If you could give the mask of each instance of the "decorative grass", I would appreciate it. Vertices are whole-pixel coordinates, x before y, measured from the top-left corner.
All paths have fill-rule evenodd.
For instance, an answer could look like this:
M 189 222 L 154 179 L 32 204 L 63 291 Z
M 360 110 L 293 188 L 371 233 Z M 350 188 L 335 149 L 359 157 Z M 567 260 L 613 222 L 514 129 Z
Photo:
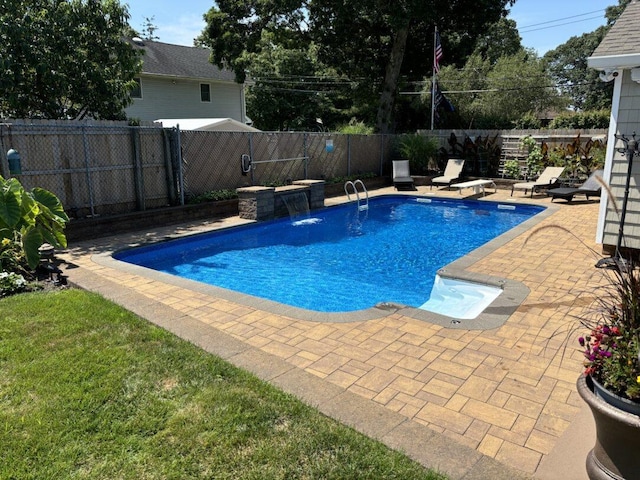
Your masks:
M 257 378 L 143 320 L 97 295 L 77 290 L 19 294 L 0 301 L 0 479 L 72 478 L 77 479 L 366 479 L 444 479 L 440 474 L 429 471 L 405 456 L 342 425 Z

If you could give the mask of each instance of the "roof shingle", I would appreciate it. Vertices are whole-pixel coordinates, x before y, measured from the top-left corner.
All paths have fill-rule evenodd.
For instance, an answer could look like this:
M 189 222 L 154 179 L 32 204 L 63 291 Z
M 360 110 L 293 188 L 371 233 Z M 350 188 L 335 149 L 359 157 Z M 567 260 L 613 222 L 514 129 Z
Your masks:
M 640 2 L 634 0 L 626 7 L 624 11 L 611 28 L 602 41 L 592 54 L 591 58 L 600 57 L 640 54 Z
M 234 73 L 228 70 L 222 70 L 209 61 L 210 51 L 204 48 L 184 46 L 144 40 L 140 42 L 131 41 L 133 48 L 144 50 L 142 73 L 153 75 L 162 75 L 201 79 L 213 79 L 223 81 L 235 81 Z

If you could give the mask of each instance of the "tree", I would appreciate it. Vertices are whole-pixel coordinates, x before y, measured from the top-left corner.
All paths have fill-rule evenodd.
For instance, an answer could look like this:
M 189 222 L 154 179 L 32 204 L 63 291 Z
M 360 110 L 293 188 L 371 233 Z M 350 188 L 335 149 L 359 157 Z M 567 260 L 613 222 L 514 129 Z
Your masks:
M 238 80 L 244 80 L 248 57 L 243 53 L 259 51 L 260 33 L 265 30 L 273 33 L 275 42 L 291 47 L 309 45 L 312 40 L 318 47 L 319 60 L 356 83 L 353 93 L 362 113 L 368 109 L 366 121 L 376 119 L 378 131 L 385 132 L 392 129 L 396 96 L 402 75 L 420 78 L 430 72 L 433 47 L 433 28 L 436 24 L 446 35 L 445 48 L 449 59 L 466 58 L 473 50 L 476 36 L 500 18 L 506 16 L 505 6 L 512 4 L 513 0 L 462 0 L 455 2 L 415 0 L 401 0 L 397 2 L 380 2 L 376 0 L 221 0 L 206 15 L 207 26 L 199 40 L 212 48 L 212 59 L 217 65 L 233 69 Z M 370 109 L 373 99 L 377 99 L 377 107 Z
M 599 71 L 587 66 L 587 58 L 593 53 L 608 31 L 608 27 L 603 26 L 590 33 L 572 37 L 566 42 L 555 49 L 547 52 L 543 58 L 547 65 L 547 69 L 561 91 L 570 98 L 572 107 L 576 110 L 595 110 L 605 108 L 610 108 L 613 89 L 613 82 L 605 83 L 599 79 Z
M 512 124 L 519 118 L 529 112 L 541 113 L 550 108 L 556 108 L 564 105 L 564 100 L 558 95 L 553 81 L 545 70 L 544 62 L 531 50 L 524 49 L 514 55 L 500 57 L 489 73 L 487 79 L 488 87 L 493 90 L 482 96 L 485 112 L 492 118 L 503 125 Z
M 145 17 L 142 27 L 141 35 L 144 40 L 155 41 L 159 40 L 159 37 L 155 33 L 158 28 L 154 23 L 155 15 L 150 17 Z
M 452 66 L 443 68 L 439 76 L 439 83 L 443 91 L 451 90 L 463 93 L 453 93 L 448 95 L 456 109 L 455 115 L 445 116 L 446 127 L 475 128 L 512 128 L 517 120 L 528 114 L 542 112 L 549 108 L 560 108 L 567 102 L 558 94 L 550 77 L 544 70 L 544 63 L 530 50 L 522 49 L 515 54 L 501 57 L 493 64 L 478 53 L 471 55 L 462 69 L 457 69 Z M 430 86 L 426 84 L 424 96 L 430 103 Z
M 139 72 L 141 65 L 139 54 L 121 38 L 127 29 L 128 11 L 115 0 L 3 0 L 0 15 L 0 89 L 4 93 L 0 99 L 0 116 L 22 118 L 80 119 L 86 117 L 102 119 L 124 119 L 124 108 L 131 102 L 129 93 L 133 85 L 133 78 Z
M 316 45 L 312 44 L 305 50 L 298 48 L 288 48 L 276 44 L 272 41 L 273 33 L 263 32 L 261 42 L 260 53 L 247 54 L 246 62 L 251 65 L 251 83 L 247 92 L 247 114 L 261 130 L 316 130 L 319 126 L 317 119 L 322 119 L 323 125 L 333 126 L 348 119 L 349 109 L 342 112 L 336 111 L 336 105 L 340 105 L 341 101 L 348 105 L 344 92 L 348 93 L 349 81 L 341 80 L 330 68 L 318 61 Z
M 544 59 L 552 77 L 564 94 L 571 98 L 571 104 L 574 109 L 580 111 L 610 108 L 613 89 L 613 82 L 604 83 L 600 80 L 598 71 L 587 66 L 587 58 L 592 54 L 616 20 L 630 2 L 630 0 L 619 0 L 619 5 L 607 7 L 605 14 L 607 25 L 599 27 L 595 31 L 578 36 L 571 37 L 568 41 L 545 54 Z
M 619 4 L 616 6 L 610 6 L 606 8 L 605 15 L 607 19 L 607 26 L 611 26 L 615 21 L 622 13 L 626 7 L 632 0 L 619 0 Z
M 468 59 L 463 68 L 459 69 L 452 65 L 443 67 L 438 76 L 438 82 L 441 89 L 461 92 L 454 94 L 446 94 L 456 109 L 453 115 L 444 115 L 446 121 L 442 121 L 436 126 L 459 127 L 469 128 L 483 124 L 477 120 L 484 117 L 483 106 L 480 95 L 482 91 L 487 90 L 489 85 L 487 79 L 492 66 L 489 60 L 485 59 L 478 53 L 474 53 Z M 425 104 L 431 105 L 431 80 L 426 79 L 423 94 L 423 100 Z
M 513 55 L 517 53 L 522 49 L 521 39 L 515 21 L 507 18 L 501 18 L 496 22 L 489 26 L 485 34 L 481 35 L 477 38 L 474 53 L 480 54 L 483 58 L 488 60 L 491 64 L 495 64 L 500 57 Z
M 337 63 L 331 63 L 341 72 L 347 74 L 353 70 L 370 84 L 376 87 L 378 102 L 376 117 L 377 130 L 382 133 L 393 130 L 395 107 L 401 76 L 419 78 L 431 71 L 433 52 L 433 39 L 434 25 L 438 26 L 442 34 L 443 47 L 450 61 L 466 58 L 473 50 L 476 38 L 490 25 L 506 15 L 505 6 L 513 4 L 512 0 L 462 0 L 454 2 L 447 2 L 416 0 L 402 0 L 395 2 L 380 2 L 376 0 L 366 0 L 355 2 L 346 2 L 342 0 L 316 0 L 311 2 L 310 13 L 311 32 L 318 44 L 323 46 L 325 55 L 320 57 L 325 61 L 337 51 L 343 52 Z M 352 58 L 364 58 L 365 60 L 352 65 Z

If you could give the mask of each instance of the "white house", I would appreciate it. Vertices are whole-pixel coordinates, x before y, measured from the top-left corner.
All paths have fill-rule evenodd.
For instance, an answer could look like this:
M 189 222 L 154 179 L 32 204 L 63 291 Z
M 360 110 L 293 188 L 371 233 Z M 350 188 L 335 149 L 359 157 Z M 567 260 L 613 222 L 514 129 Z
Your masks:
M 600 77 L 602 81 L 614 81 L 614 88 L 605 166 L 604 179 L 609 185 L 619 210 L 622 208 L 628 173 L 627 153 L 617 151 L 624 148 L 624 142 L 616 137 L 622 135 L 630 139 L 635 133 L 640 142 L 640 2 L 632 0 L 588 60 L 588 66 L 602 71 Z M 640 155 L 633 158 L 622 246 L 640 250 Z M 621 213 L 617 213 L 607 193 L 603 191 L 600 209 L 596 241 L 608 247 L 617 245 Z
M 133 103 L 125 110 L 128 117 L 146 121 L 153 121 L 157 119 L 216 118 L 229 118 L 244 124 L 247 120 L 244 88 L 244 84 L 236 83 L 233 72 L 221 69 L 209 62 L 210 51 L 204 48 L 183 46 L 137 39 L 132 40 L 133 47 L 144 51 L 142 71 L 137 81 L 139 87 L 132 92 Z

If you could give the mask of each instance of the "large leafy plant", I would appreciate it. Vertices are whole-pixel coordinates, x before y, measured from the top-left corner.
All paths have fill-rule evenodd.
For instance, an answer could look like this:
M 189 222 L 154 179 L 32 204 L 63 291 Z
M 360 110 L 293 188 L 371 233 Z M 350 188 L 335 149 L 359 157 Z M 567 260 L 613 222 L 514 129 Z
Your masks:
M 0 176 L 0 243 L 6 250 L 10 250 L 15 253 L 2 264 L 3 269 L 10 267 L 11 262 L 23 258 L 29 268 L 33 269 L 38 265 L 40 258 L 39 249 L 45 242 L 55 247 L 64 248 L 67 244 L 64 229 L 69 220 L 59 199 L 50 191 L 37 187 L 29 191 L 25 190 L 21 183 L 16 178 L 6 179 Z
M 544 166 L 545 156 L 542 146 L 539 146 L 534 138 L 528 135 L 521 140 L 521 148 L 526 150 L 528 154 L 527 159 L 527 174 L 532 177 L 537 176 L 542 170 Z
M 429 137 L 418 134 L 408 134 L 402 136 L 399 143 L 399 151 L 402 156 L 410 161 L 410 166 L 413 174 L 422 175 L 426 174 L 430 171 L 437 169 L 437 165 L 435 160 L 438 149 L 438 141 L 434 138 Z

